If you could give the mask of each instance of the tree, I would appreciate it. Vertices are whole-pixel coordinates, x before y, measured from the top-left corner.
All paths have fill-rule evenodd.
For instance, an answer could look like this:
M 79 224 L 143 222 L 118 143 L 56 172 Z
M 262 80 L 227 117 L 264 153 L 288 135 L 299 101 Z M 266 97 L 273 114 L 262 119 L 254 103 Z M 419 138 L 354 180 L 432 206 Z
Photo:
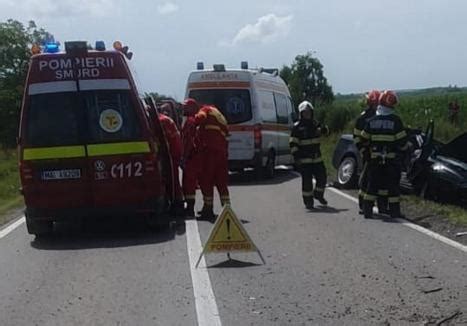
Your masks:
M 304 55 L 297 55 L 291 66 L 285 66 L 281 69 L 280 74 L 289 87 L 293 101 L 297 104 L 304 100 L 310 100 L 314 106 L 333 102 L 334 96 L 332 89 L 324 75 L 323 66 L 318 58 L 313 57 L 312 53 L 310 51 Z
M 27 65 L 31 54 L 30 49 L 33 43 L 42 44 L 45 40 L 53 39 L 52 35 L 41 28 L 38 29 L 34 21 L 30 21 L 26 27 L 20 22 L 10 19 L 5 22 L 0 23 L 0 144 L 4 149 L 15 145 L 15 140 L 17 132 L 19 119 L 19 115 L 24 84 L 27 72 Z

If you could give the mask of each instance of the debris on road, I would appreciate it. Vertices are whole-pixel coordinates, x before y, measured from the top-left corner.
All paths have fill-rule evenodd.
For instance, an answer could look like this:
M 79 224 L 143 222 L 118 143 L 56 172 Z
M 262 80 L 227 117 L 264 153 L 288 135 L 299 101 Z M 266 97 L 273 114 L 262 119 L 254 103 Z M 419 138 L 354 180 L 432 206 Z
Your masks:
M 440 287 L 441 288 L 437 288 L 430 290 L 424 290 L 423 293 L 428 294 L 438 292 L 444 289 Z
M 459 310 L 453 313 L 453 314 L 438 322 L 436 325 L 439 326 L 445 323 L 454 319 L 455 318 L 456 318 L 462 314 L 462 312 L 460 312 Z

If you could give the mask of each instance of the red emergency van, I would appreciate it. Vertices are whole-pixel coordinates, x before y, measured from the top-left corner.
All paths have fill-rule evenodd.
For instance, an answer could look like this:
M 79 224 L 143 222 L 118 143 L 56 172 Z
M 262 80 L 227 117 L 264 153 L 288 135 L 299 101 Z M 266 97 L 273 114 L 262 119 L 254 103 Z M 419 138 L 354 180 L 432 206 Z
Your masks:
M 167 206 L 166 186 L 168 182 L 162 167 L 164 158 L 159 149 L 164 137 L 156 132 L 145 110 L 145 105 L 140 97 L 128 63 L 129 53 L 116 41 L 112 50 L 106 50 L 103 42 L 97 42 L 94 50 L 89 49 L 87 42 L 65 42 L 65 51 L 61 52 L 56 43 L 48 44 L 40 51 L 36 48 L 30 62 L 22 106 L 20 128 L 18 143 L 21 184 L 26 206 L 25 214 L 28 232 L 37 235 L 48 233 L 52 230 L 54 221 L 92 216 L 143 215 L 156 224 L 168 224 L 168 218 L 165 213 Z

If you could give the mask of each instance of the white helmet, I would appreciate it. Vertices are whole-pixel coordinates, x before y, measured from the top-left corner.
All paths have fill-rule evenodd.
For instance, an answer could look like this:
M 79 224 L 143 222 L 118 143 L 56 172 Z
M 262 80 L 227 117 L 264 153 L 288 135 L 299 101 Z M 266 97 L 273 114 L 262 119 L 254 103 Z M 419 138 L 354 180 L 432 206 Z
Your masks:
M 310 110 L 313 111 L 314 109 L 313 105 L 308 101 L 304 101 L 300 103 L 298 107 L 299 112 L 301 113 L 306 110 Z

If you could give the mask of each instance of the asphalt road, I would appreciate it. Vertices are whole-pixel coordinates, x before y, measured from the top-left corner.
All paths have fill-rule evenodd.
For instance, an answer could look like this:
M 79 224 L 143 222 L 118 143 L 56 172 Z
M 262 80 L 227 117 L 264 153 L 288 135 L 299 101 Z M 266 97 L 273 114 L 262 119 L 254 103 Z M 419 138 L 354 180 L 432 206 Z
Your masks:
M 330 207 L 308 211 L 301 205 L 300 180 L 291 172 L 282 171 L 272 182 L 255 183 L 249 174 L 232 176 L 232 207 L 266 260 L 265 266 L 255 253 L 244 254 L 234 253 L 230 262 L 224 254 L 208 255 L 199 268 L 195 270 L 193 259 L 197 260 L 201 248 L 199 243 L 207 240 L 212 224 L 205 221 L 187 221 L 185 233 L 147 231 L 143 224 L 130 220 L 119 221 L 110 228 L 104 223 L 88 223 L 80 233 L 59 224 L 58 236 L 39 242 L 27 233 L 24 223 L 0 239 L 0 325 L 259 325 L 435 325 L 444 319 L 455 316 L 442 325 L 467 325 L 467 253 L 401 224 L 378 219 L 367 221 L 358 216 L 354 202 L 332 191 L 326 192 Z

